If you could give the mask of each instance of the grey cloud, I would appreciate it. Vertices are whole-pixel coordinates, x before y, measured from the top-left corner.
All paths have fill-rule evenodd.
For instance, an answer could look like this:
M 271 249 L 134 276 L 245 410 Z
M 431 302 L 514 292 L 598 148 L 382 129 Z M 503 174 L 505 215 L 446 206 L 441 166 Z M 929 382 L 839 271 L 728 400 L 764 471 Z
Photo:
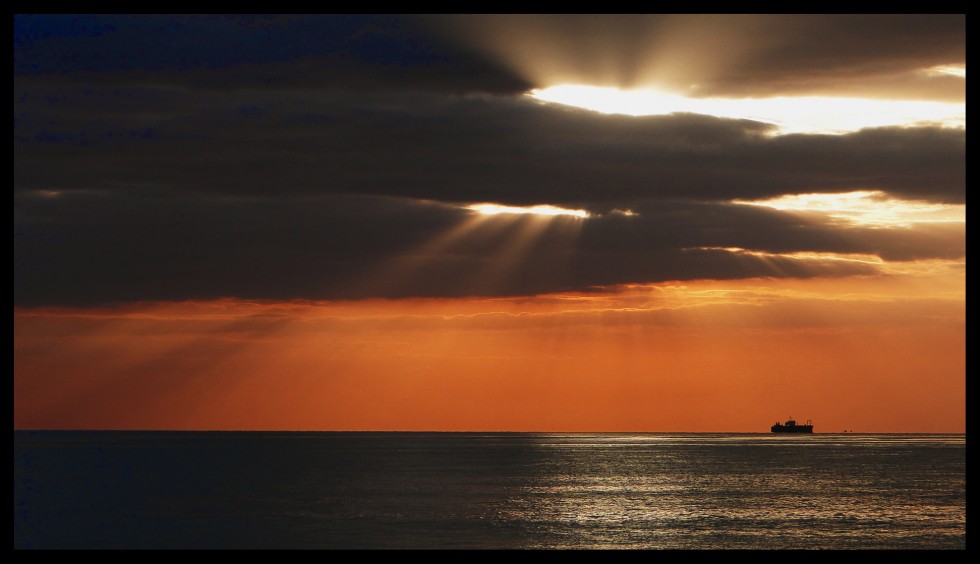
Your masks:
M 529 80 L 474 46 L 463 48 L 418 35 L 446 21 L 373 18 L 179 18 L 89 17 L 48 20 L 17 17 L 15 26 L 14 141 L 14 227 L 15 305 L 80 304 L 215 297 L 328 299 L 390 296 L 522 295 L 623 283 L 752 276 L 839 276 L 875 272 L 865 263 L 760 256 L 718 250 L 735 247 L 770 253 L 814 252 L 871 253 L 890 261 L 963 257 L 965 249 L 963 224 L 876 229 L 839 225 L 823 217 L 727 203 L 794 193 L 877 189 L 899 197 L 951 203 L 965 202 L 965 132 L 938 128 L 877 128 L 844 135 L 767 135 L 769 125 L 690 114 L 635 118 L 550 106 L 520 95 Z M 747 45 L 750 64 L 715 77 L 763 76 L 759 89 L 805 77 L 780 73 L 798 59 L 837 77 L 880 59 L 886 74 L 946 60 L 958 48 L 957 17 L 924 18 L 920 30 L 903 19 L 857 18 L 802 20 L 787 16 L 788 30 L 775 45 L 795 45 L 783 59 L 765 43 Z M 587 209 L 595 215 L 575 227 L 564 218 L 523 242 L 517 233 L 535 234 L 527 220 L 505 220 L 435 246 L 473 217 L 458 204 L 485 201 L 518 205 L 545 203 Z M 622 28 L 621 19 L 600 19 L 610 37 L 643 29 L 644 18 Z M 814 40 L 831 28 L 840 29 L 839 44 L 820 52 Z M 904 32 L 923 39 L 921 50 L 897 45 Z M 733 37 L 766 22 L 744 20 L 726 33 Z M 176 46 L 147 45 L 163 37 L 188 40 Z M 664 30 L 697 20 L 665 19 Z M 215 49 L 203 54 L 194 49 L 212 38 Z M 571 17 L 576 26 L 588 33 L 589 21 Z M 117 51 L 136 44 L 150 50 Z M 283 51 L 265 51 L 283 40 Z M 611 214 L 630 208 L 637 216 Z
M 16 189 L 55 189 L 151 186 L 174 191 L 258 194 L 367 193 L 454 201 L 493 201 L 516 204 L 549 203 L 602 208 L 645 197 L 675 197 L 704 200 L 761 198 L 790 193 L 878 189 L 901 196 L 962 203 L 965 178 L 965 136 L 962 130 L 923 128 L 882 128 L 845 135 L 797 135 L 766 137 L 766 124 L 683 114 L 637 118 L 546 106 L 525 97 L 451 97 L 417 94 L 354 95 L 348 92 L 305 92 L 268 96 L 181 92 L 157 93 L 145 107 L 133 107 L 125 98 L 145 95 L 141 89 L 133 93 L 93 91 L 86 95 L 25 93 L 15 105 Z M 53 96 L 55 109 L 45 109 Z M 115 98 L 123 98 L 115 112 Z
M 909 259 L 964 256 L 963 227 L 902 229 L 844 229 L 831 223 L 761 208 L 720 204 L 663 203 L 646 207 L 636 216 L 611 215 L 584 220 L 558 218 L 552 228 L 530 229 L 528 218 L 486 220 L 482 227 L 434 247 L 430 244 L 473 218 L 472 212 L 431 202 L 360 196 L 338 196 L 283 199 L 264 197 L 243 198 L 68 192 L 55 197 L 26 193 L 15 199 L 15 303 L 20 305 L 109 303 L 141 300 L 218 298 L 323 299 L 424 296 L 521 295 L 567 290 L 586 290 L 597 285 L 706 278 L 837 276 L 874 273 L 874 267 L 862 263 L 755 256 L 709 249 L 713 247 L 737 247 L 773 253 L 812 251 L 878 254 L 886 258 Z

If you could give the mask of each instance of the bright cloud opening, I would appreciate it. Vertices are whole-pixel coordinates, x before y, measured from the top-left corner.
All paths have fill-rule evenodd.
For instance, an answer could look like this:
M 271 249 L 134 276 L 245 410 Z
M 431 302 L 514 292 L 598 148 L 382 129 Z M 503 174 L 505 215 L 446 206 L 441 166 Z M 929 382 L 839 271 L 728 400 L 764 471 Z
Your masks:
M 732 203 L 763 206 L 786 211 L 797 211 L 822 212 L 833 218 L 845 220 L 859 224 L 885 226 L 900 226 L 928 222 L 965 222 L 965 206 L 894 198 L 881 191 L 855 191 L 844 193 L 817 193 L 786 195 L 771 199 L 750 201 L 736 200 Z
M 926 74 L 937 75 L 948 75 L 966 78 L 966 69 L 965 65 L 949 64 L 951 65 L 941 65 L 927 69 L 926 70 Z
M 483 215 L 514 214 L 528 214 L 546 216 L 569 216 L 581 218 L 589 217 L 589 213 L 585 210 L 579 209 L 570 209 L 549 205 L 539 205 L 524 207 L 503 205 L 488 203 L 482 203 L 466 206 L 466 208 L 477 212 Z
M 734 119 L 748 119 L 773 124 L 777 129 L 777 134 L 804 133 L 826 133 L 841 134 L 869 127 L 893 126 L 940 125 L 944 127 L 965 127 L 965 104 L 959 103 L 808 96 L 804 97 L 744 98 L 689 98 L 648 89 L 622 90 L 616 88 L 579 85 L 560 85 L 547 88 L 532 90 L 529 95 L 539 100 L 582 108 L 604 113 L 638 116 L 661 115 L 676 113 L 694 113 Z

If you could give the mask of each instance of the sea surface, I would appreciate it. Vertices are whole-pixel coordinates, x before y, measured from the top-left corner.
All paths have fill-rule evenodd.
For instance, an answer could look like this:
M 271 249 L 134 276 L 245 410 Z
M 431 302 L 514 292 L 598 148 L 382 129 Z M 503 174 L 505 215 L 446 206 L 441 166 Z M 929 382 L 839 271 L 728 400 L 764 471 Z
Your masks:
M 964 549 L 966 545 L 965 435 L 899 435 L 821 434 L 793 436 L 764 434 L 376 433 L 334 432 L 62 432 L 14 431 L 14 548 L 409 549 Z

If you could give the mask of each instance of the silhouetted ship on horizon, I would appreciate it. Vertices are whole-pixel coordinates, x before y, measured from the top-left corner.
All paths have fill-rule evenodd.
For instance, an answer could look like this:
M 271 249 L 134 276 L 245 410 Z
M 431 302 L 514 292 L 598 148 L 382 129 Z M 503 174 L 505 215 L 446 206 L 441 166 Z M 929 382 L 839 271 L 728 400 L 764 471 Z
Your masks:
M 806 424 L 798 425 L 795 420 L 789 419 L 783 424 L 776 422 L 771 428 L 771 433 L 813 433 L 813 426 L 811 421 L 807 420 Z

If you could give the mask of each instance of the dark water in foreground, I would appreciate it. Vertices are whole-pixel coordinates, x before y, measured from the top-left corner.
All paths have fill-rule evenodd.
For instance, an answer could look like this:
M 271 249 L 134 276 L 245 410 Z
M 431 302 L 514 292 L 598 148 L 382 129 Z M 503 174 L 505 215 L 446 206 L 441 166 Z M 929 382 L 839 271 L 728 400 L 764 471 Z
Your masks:
M 14 432 L 14 548 L 558 548 L 765 549 L 965 548 L 965 435 L 924 435 L 614 434 L 200 432 Z

